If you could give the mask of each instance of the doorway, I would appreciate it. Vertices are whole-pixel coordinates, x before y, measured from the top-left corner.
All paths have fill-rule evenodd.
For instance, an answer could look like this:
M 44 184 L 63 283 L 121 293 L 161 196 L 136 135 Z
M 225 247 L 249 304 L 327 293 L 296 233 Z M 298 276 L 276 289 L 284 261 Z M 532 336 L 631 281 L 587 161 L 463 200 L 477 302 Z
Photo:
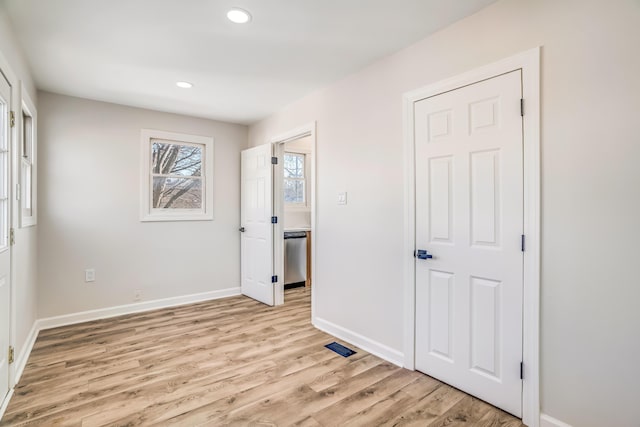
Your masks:
M 276 305 L 285 303 L 285 289 L 303 285 L 312 295 L 312 314 L 314 305 L 313 286 L 315 271 L 315 243 L 317 236 L 315 232 L 316 142 L 314 122 L 272 138 L 271 141 L 274 145 L 274 153 L 278 160 L 274 172 L 276 179 L 274 179 L 274 212 L 279 219 L 275 227 L 277 237 L 274 241 L 274 267 L 280 279 L 274 288 Z
M 405 203 L 405 249 L 407 253 L 405 268 L 405 367 L 425 372 L 521 417 L 526 425 L 537 426 L 539 417 L 539 178 L 540 173 L 539 102 L 539 67 L 540 49 L 536 48 L 442 82 L 405 94 Z
M 312 284 L 310 275 L 311 267 L 310 257 L 311 225 L 311 206 L 310 202 L 313 197 L 310 184 L 310 165 L 313 161 L 312 145 L 310 135 L 302 138 L 282 143 L 283 149 L 282 156 L 277 157 L 282 160 L 283 175 L 276 178 L 283 180 L 283 192 L 284 212 L 282 221 L 284 226 L 284 272 L 283 277 L 285 290 L 300 287 L 308 287 Z
M 271 138 L 266 144 L 243 150 L 241 164 L 241 293 L 269 305 L 280 305 L 285 303 L 285 284 L 287 275 L 285 269 L 286 254 L 285 233 L 304 233 L 304 243 L 300 239 L 293 242 L 299 252 L 303 252 L 304 266 L 297 266 L 298 276 L 291 284 L 301 284 L 311 291 L 311 312 L 314 313 L 313 283 L 315 279 L 316 240 L 317 236 L 315 232 L 316 154 L 315 122 Z

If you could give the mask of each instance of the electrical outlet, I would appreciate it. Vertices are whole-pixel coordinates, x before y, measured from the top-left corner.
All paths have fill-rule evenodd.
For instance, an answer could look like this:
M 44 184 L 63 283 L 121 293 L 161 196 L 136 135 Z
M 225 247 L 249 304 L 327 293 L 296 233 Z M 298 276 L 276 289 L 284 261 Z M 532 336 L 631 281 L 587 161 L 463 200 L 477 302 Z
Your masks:
M 340 205 L 346 205 L 347 203 L 347 193 L 345 192 L 339 192 L 337 195 L 337 204 Z
M 140 290 L 135 290 L 134 293 L 134 301 L 140 301 L 142 297 L 142 291 Z
M 95 269 L 86 269 L 85 272 L 85 282 L 94 282 L 95 280 Z

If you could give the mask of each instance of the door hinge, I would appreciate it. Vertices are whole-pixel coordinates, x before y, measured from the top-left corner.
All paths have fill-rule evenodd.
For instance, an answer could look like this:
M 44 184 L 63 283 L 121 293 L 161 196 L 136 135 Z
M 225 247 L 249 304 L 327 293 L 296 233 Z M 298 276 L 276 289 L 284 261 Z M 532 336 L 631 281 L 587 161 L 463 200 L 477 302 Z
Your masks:
M 522 361 L 520 364 L 520 379 L 523 380 L 524 378 L 524 365 Z
M 8 363 L 10 364 L 14 363 L 14 348 L 13 346 L 9 346 L 8 353 Z
M 277 275 L 273 275 L 271 278 L 271 282 L 273 283 L 277 283 L 278 279 L 278 276 Z
M 15 113 L 14 111 L 10 111 L 10 127 L 15 127 Z
M 520 103 L 520 108 L 521 116 L 524 116 L 524 100 L 525 99 L 521 98 Z
M 525 235 L 521 235 L 521 251 L 524 252 L 525 250 Z
M 278 220 L 277 216 L 272 216 L 271 219 L 271 223 L 273 224 L 277 224 Z
M 271 157 L 271 164 L 273 165 L 277 165 L 278 163 L 278 158 L 274 156 L 275 157 Z
M 14 245 L 15 243 L 15 232 L 14 228 L 11 228 L 10 231 L 9 241 L 10 245 Z

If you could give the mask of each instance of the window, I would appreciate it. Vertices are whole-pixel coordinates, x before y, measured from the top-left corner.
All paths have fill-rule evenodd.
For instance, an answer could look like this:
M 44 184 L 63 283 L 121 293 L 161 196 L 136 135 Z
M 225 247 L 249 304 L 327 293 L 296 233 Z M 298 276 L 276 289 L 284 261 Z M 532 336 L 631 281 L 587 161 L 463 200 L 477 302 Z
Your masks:
M 23 99 L 22 104 L 20 149 L 19 192 L 19 207 L 20 227 L 26 227 L 36 225 L 36 170 L 36 111 L 34 106 L 25 89 L 22 87 L 22 95 Z
M 285 152 L 284 157 L 284 199 L 286 204 L 306 206 L 306 195 L 305 188 L 306 184 L 305 161 L 305 154 Z
M 213 138 L 181 134 L 145 129 L 142 133 L 141 212 L 141 221 L 213 220 Z

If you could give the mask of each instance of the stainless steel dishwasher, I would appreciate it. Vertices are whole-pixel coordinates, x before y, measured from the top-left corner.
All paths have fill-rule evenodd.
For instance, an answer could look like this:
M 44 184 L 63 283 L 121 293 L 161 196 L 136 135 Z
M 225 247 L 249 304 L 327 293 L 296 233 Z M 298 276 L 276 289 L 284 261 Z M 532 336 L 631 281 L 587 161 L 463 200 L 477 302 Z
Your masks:
M 284 232 L 284 245 L 285 249 L 284 266 L 284 283 L 285 285 L 295 284 L 306 281 L 306 273 L 307 269 L 306 262 L 306 251 L 307 243 L 306 232 L 302 231 Z

